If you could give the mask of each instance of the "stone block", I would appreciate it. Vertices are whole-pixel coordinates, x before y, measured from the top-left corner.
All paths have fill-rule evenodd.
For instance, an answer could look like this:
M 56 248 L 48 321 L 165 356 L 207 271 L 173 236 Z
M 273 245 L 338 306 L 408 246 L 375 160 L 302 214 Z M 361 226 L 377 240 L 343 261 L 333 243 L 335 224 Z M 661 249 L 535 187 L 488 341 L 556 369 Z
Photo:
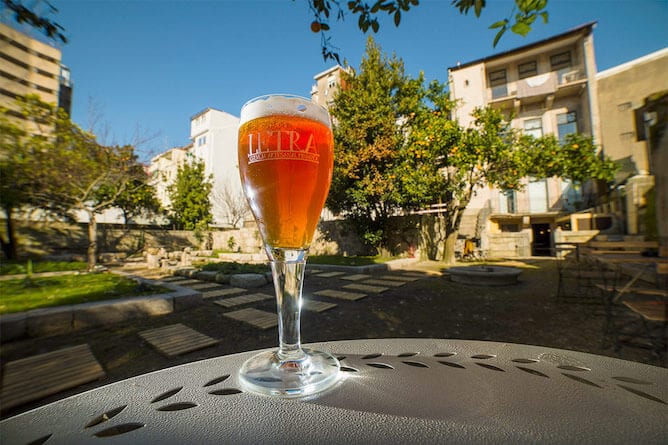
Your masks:
M 22 338 L 27 335 L 27 330 L 26 317 L 25 313 L 20 313 L 16 314 L 11 314 L 0 316 L 0 342 L 5 342 Z
M 266 285 L 267 283 L 265 276 L 262 274 L 246 273 L 248 274 L 235 274 L 230 277 L 230 285 L 236 287 L 248 288 L 259 287 Z
M 217 272 L 215 276 L 215 280 L 217 283 L 224 284 L 229 284 L 230 282 L 230 275 L 222 272 Z
M 215 281 L 216 276 L 217 272 L 213 271 L 199 271 L 196 273 L 196 277 L 198 280 L 207 281 Z
M 73 323 L 74 329 L 83 329 L 96 326 L 126 321 L 135 318 L 148 316 L 163 315 L 172 313 L 174 309 L 173 301 L 171 296 L 163 296 L 165 297 L 138 298 L 112 302 L 108 301 L 81 305 L 78 305 L 74 312 Z
M 64 306 L 59 308 L 49 309 L 38 309 L 27 313 L 26 326 L 26 330 L 29 337 L 41 337 L 57 335 L 71 332 L 73 329 L 73 315 L 72 306 Z

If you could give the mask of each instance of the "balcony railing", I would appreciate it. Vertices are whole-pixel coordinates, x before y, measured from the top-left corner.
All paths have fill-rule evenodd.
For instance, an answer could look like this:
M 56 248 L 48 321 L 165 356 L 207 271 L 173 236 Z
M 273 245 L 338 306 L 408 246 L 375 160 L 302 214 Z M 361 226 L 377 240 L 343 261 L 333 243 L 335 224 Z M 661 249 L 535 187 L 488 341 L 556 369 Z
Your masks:
M 524 99 L 531 97 L 544 96 L 554 93 L 564 86 L 586 79 L 583 68 L 568 67 L 555 71 L 553 71 L 491 87 L 487 89 L 488 97 L 493 101 L 501 101 L 513 98 Z

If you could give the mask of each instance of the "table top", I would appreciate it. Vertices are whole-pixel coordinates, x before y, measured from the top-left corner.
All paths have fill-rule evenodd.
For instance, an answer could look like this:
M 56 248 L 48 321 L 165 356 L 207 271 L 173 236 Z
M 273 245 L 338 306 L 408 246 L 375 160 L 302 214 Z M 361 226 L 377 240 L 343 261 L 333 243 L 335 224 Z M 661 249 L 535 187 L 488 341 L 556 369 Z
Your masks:
M 668 369 L 607 357 L 550 348 L 494 342 L 430 339 L 380 339 L 318 343 L 307 346 L 335 354 L 342 362 L 342 378 L 334 388 L 304 399 L 279 399 L 241 391 L 236 371 L 255 351 L 209 359 L 146 374 L 73 396 L 0 422 L 0 434 L 3 444 L 26 443 L 100 443 L 102 437 L 106 443 L 297 443 L 445 443 L 664 443 L 668 433 Z

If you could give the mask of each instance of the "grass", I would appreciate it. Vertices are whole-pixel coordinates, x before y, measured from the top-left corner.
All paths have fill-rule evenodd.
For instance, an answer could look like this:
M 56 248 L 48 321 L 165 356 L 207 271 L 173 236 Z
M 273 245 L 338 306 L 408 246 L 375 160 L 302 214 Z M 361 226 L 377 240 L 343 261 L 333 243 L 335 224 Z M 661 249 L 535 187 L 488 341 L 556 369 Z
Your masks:
M 94 273 L 90 274 L 76 274 L 53 277 L 32 278 L 28 281 L 23 279 L 0 281 L 0 314 L 19 312 L 33 309 L 90 302 L 136 296 L 146 295 L 163 292 L 163 288 L 142 284 L 128 278 L 109 273 Z
M 87 266 L 87 263 L 74 261 L 75 262 L 51 261 L 32 261 L 32 272 L 35 273 L 47 272 L 66 271 L 75 271 L 86 270 Z M 0 264 L 0 275 L 24 274 L 28 272 L 28 261 L 5 261 Z
M 397 258 L 392 257 L 370 256 L 351 256 L 329 255 L 314 255 L 308 257 L 308 263 L 313 264 L 335 265 L 352 266 L 357 266 L 381 264 Z

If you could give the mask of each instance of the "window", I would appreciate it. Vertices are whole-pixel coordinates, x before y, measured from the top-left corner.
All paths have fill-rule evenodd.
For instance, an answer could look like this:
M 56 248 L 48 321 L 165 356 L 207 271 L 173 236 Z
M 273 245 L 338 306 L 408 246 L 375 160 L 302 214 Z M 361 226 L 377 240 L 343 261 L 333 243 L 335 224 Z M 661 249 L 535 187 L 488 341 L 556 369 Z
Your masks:
M 536 138 L 543 136 L 542 123 L 542 118 L 531 118 L 533 119 L 528 119 L 524 121 L 524 133 L 532 136 Z
M 562 69 L 570 67 L 572 64 L 570 50 L 565 52 L 559 53 L 551 56 L 550 59 L 551 68 L 553 71 Z
M 492 99 L 508 96 L 506 72 L 505 68 L 500 70 L 494 71 L 489 73 L 489 83 L 492 89 Z
M 500 213 L 516 213 L 516 196 L 514 190 L 506 190 L 499 193 L 499 209 Z
M 521 79 L 533 76 L 537 74 L 537 65 L 536 61 L 532 61 L 524 63 L 518 65 L 518 77 Z
M 570 134 L 577 133 L 577 121 L 576 112 L 568 112 L 566 113 L 562 113 L 557 115 L 558 138 L 560 144 L 564 144 L 566 135 Z

